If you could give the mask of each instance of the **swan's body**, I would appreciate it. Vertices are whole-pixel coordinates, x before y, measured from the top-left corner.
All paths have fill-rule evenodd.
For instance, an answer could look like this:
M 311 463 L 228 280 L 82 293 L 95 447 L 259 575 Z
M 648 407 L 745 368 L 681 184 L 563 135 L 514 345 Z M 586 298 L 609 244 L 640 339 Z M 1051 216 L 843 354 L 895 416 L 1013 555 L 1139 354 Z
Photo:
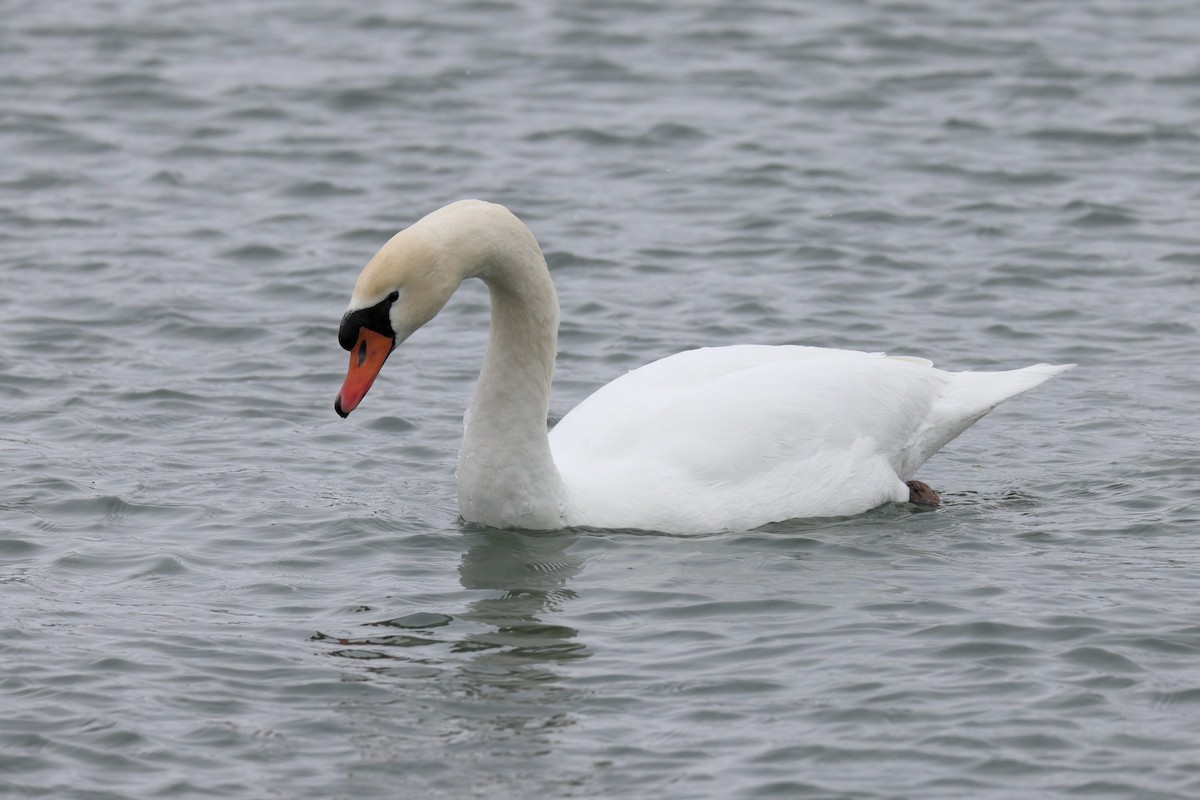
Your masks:
M 997 405 L 1070 367 L 1041 364 L 1004 373 L 948 373 L 921 359 L 821 348 L 786 346 L 734 346 L 688 351 L 648 364 L 604 386 L 568 414 L 547 435 L 546 424 L 558 326 L 558 303 L 543 256 L 529 230 L 502 206 L 464 200 L 441 209 L 393 237 L 363 269 L 339 334 L 343 345 L 352 351 L 350 371 L 335 407 L 344 416 L 357 405 L 392 348 L 433 317 L 463 280 L 478 276 L 489 286 L 492 299 L 491 334 L 474 402 L 467 416 L 458 465 L 460 511 L 465 520 L 497 527 L 544 529 L 581 526 L 687 532 L 744 529 L 789 518 L 856 514 L 887 502 L 909 500 L 907 481 L 927 458 Z

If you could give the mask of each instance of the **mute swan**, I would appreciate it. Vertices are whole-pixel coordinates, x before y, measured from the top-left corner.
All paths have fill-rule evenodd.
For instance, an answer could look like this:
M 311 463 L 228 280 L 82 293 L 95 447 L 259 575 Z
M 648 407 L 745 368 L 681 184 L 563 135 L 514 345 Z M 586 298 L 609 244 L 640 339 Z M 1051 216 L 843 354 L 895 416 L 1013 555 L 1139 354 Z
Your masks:
M 682 533 L 742 529 L 798 517 L 854 515 L 887 502 L 913 501 L 936 505 L 939 500 L 929 487 L 909 479 L 926 459 L 1006 398 L 1030 389 L 1070 367 L 1041 364 L 1008 372 L 950 374 L 923 359 L 801 346 L 727 346 L 686 351 L 638 368 L 594 392 L 547 433 L 547 417 L 559 319 L 556 293 L 541 250 L 529 229 L 503 206 L 467 199 L 433 212 L 387 242 L 362 270 L 339 329 L 339 342 L 351 355 L 345 382 L 333 405 L 343 418 L 359 405 L 391 351 L 438 313 L 462 281 L 478 276 L 490 289 L 492 313 L 490 335 L 473 404 L 466 415 L 457 472 L 461 518 L 490 526 L 548 530 L 576 526 L 642 529 Z

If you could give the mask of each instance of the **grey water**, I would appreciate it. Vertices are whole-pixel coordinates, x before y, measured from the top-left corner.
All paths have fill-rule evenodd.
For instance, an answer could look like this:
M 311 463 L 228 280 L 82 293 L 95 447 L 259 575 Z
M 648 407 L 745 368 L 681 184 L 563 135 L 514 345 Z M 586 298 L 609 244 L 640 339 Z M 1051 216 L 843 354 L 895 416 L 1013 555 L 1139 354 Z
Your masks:
M 720 1 L 219 2 L 14 0 L 0 8 L 0 796 L 68 798 L 1174 798 L 1200 796 L 1200 358 L 1200 6 L 1187 2 Z M 1042 361 L 1080 366 L 997 410 L 932 459 L 920 474 L 945 500 L 931 513 L 891 505 L 855 518 L 794 521 L 694 538 L 599 530 L 540 533 L 475 529 L 457 521 L 453 460 L 486 336 L 487 293 L 468 285 L 436 320 L 395 353 L 360 410 L 344 422 L 331 409 L 347 363 L 335 334 L 358 269 L 393 232 L 448 201 L 473 196 L 508 204 L 539 235 L 560 294 L 564 318 L 552 416 L 632 367 L 686 348 L 747 342 L 833 346 L 929 357 L 948 369 L 1006 369 Z

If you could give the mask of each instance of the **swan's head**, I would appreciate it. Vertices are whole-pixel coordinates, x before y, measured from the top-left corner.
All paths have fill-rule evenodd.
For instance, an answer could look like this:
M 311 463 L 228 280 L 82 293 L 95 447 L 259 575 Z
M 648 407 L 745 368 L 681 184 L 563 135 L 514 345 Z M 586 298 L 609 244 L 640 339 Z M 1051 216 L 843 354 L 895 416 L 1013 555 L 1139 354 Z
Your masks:
M 427 233 L 415 226 L 397 234 L 367 263 L 357 280 L 350 304 L 340 323 L 339 344 L 351 353 L 346 378 L 334 404 L 335 411 L 344 418 L 358 406 L 393 350 L 440 311 L 461 281 L 461 277 L 446 269 L 439 251 Z

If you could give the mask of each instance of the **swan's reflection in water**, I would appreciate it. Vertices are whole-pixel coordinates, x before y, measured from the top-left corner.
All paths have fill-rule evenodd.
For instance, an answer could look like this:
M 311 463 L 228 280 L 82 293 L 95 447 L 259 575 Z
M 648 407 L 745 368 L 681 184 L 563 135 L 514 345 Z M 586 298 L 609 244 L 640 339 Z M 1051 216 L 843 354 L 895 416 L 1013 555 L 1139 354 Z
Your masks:
M 459 583 L 473 598 L 446 615 L 436 608 L 393 619 L 372 621 L 361 638 L 337 638 L 332 655 L 353 659 L 363 668 L 353 679 L 388 686 L 402 695 L 387 706 L 394 717 L 381 729 L 377 705 L 370 726 L 393 743 L 390 747 L 375 737 L 371 750 L 387 749 L 390 759 L 429 765 L 430 745 L 436 746 L 442 769 L 454 769 L 444 761 L 447 746 L 458 757 L 495 759 L 500 772 L 533 768 L 527 757 L 549 754 L 554 732 L 572 726 L 578 706 L 578 691 L 561 685 L 563 665 L 590 655 L 576 629 L 555 620 L 557 613 L 576 596 L 567 584 L 582 570 L 583 558 L 570 552 L 579 535 L 486 530 L 464 532 L 467 546 L 458 565 Z M 403 742 L 393 738 L 403 729 Z
M 545 621 L 547 617 L 576 596 L 566 583 L 582 569 L 582 559 L 567 552 L 578 536 L 573 535 L 494 531 L 482 531 L 469 534 L 473 540 L 459 566 L 460 584 L 467 590 L 492 590 L 499 593 L 473 601 L 459 618 L 486 626 L 483 630 L 463 636 L 455 647 L 455 651 L 478 653 L 462 670 L 480 677 L 481 686 L 498 682 L 513 688 L 541 683 L 554 678 L 553 664 L 588 656 L 575 628 Z

